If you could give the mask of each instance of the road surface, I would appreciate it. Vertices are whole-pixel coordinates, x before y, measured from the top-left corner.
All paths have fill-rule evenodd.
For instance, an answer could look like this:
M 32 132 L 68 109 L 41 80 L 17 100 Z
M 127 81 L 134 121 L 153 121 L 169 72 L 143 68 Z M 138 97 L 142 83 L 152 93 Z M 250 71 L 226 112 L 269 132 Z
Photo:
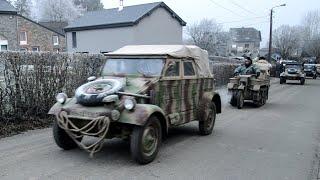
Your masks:
M 54 143 L 50 129 L 37 130 L 0 140 L 0 179 L 28 179 L 32 180 L 43 179 L 111 179 L 120 180 L 135 179 L 139 180 L 146 179 L 181 179 L 185 180 L 189 179 L 246 180 L 301 180 L 317 178 L 319 160 L 317 159 L 320 127 L 320 80 L 314 80 L 308 79 L 305 86 L 297 85 L 279 85 L 278 82 L 274 82 L 270 91 L 270 98 L 267 104 L 261 108 L 257 108 L 247 105 L 242 111 L 231 107 L 227 104 L 225 95 L 224 102 L 223 114 L 218 116 L 215 128 L 214 134 L 205 137 L 197 135 L 197 124 L 193 123 L 179 128 L 173 129 L 168 139 L 164 142 L 157 159 L 152 163 L 144 166 L 138 165 L 131 160 L 128 143 L 120 140 L 107 141 L 101 151 L 92 158 L 85 152 L 80 150 L 64 151 L 58 148 Z M 226 92 L 221 90 L 222 94 Z

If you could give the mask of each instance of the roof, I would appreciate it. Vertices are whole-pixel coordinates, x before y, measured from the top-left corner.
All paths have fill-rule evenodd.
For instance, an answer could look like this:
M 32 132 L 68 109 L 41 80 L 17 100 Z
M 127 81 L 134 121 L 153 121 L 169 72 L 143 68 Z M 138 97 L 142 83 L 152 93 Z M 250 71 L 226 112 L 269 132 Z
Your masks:
M 105 54 L 108 56 L 128 56 L 132 55 L 133 56 L 142 55 L 147 56 L 166 55 L 177 58 L 193 58 L 199 69 L 200 76 L 201 75 L 207 77 L 212 77 L 211 72 L 209 68 L 209 63 L 208 52 L 196 46 L 182 45 L 128 45 L 130 46 L 125 46 L 113 52 Z
M 119 11 L 118 8 L 108 9 L 98 11 L 94 11 L 88 12 L 83 16 L 75 20 L 68 25 L 65 29 L 66 32 L 71 31 L 75 31 L 95 29 L 99 29 L 119 27 L 123 27 L 132 26 L 137 24 L 145 17 L 151 14 L 156 9 L 161 7 L 167 10 L 182 26 L 186 26 L 186 22 L 184 21 L 172 10 L 163 2 L 156 2 L 152 3 L 130 6 L 126 6 L 123 10 Z
M 17 14 L 17 10 L 14 8 L 15 7 L 11 5 L 8 1 L 4 0 L 0 0 L 0 14 Z
M 261 42 L 261 32 L 259 31 L 254 28 L 246 28 L 242 27 L 244 28 L 230 28 L 230 30 L 231 40 L 235 42 Z
M 65 34 L 64 29 L 67 25 L 68 27 L 68 22 L 56 22 L 50 21 L 52 22 L 40 22 L 38 23 L 56 32 L 59 32 L 61 34 Z

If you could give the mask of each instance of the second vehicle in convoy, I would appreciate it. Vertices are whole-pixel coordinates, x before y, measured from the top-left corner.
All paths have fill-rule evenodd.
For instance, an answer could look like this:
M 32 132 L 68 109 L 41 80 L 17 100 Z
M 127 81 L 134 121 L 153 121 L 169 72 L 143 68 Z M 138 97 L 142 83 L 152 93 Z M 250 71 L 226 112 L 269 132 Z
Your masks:
M 149 163 L 155 159 L 162 141 L 170 128 L 194 121 L 198 121 L 200 134 L 205 135 L 212 134 L 217 114 L 221 113 L 221 100 L 219 94 L 215 92 L 214 79 L 210 71 L 207 52 L 195 46 L 169 45 L 170 46 L 127 46 L 107 55 L 107 60 L 99 78 L 91 77 L 88 83 L 81 86 L 76 90 L 75 97 L 69 98 L 63 93 L 56 95 L 57 102 L 48 113 L 56 116 L 53 128 L 53 133 L 56 144 L 66 150 L 72 149 L 79 146 L 93 154 L 101 149 L 104 139 L 117 137 L 130 141 L 130 148 L 133 159 L 142 164 Z M 96 141 L 90 145 L 82 143 L 83 136 L 90 136 L 97 137 Z
M 230 103 L 232 106 L 236 106 L 239 110 L 244 106 L 244 102 L 248 100 L 251 101 L 258 106 L 261 106 L 265 104 L 268 98 L 268 93 L 270 85 L 270 79 L 269 75 L 270 71 L 270 64 L 266 60 L 262 59 L 257 62 L 253 65 L 251 58 L 247 57 L 244 64 L 238 67 L 235 71 L 235 77 L 231 78 L 228 84 L 228 90 L 231 94 L 231 98 Z

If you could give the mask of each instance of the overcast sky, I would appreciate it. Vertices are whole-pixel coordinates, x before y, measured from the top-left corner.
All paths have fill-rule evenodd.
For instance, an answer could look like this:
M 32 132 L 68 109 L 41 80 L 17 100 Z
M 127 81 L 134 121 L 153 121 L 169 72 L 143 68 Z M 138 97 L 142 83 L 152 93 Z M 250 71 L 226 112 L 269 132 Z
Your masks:
M 217 22 L 222 23 L 225 30 L 227 30 L 231 27 L 254 27 L 262 32 L 262 40 L 261 46 L 264 47 L 267 43 L 269 31 L 269 20 L 270 8 L 280 4 L 286 3 L 287 7 L 280 7 L 275 9 L 274 18 L 274 24 L 275 28 L 283 24 L 296 25 L 300 24 L 303 16 L 309 11 L 312 10 L 320 9 L 320 0 L 195 0 L 162 0 L 172 9 L 184 20 L 189 24 L 199 21 L 203 18 L 215 19 Z M 162 1 L 161 0 L 124 0 L 124 6 Z M 118 7 L 119 4 L 119 0 L 102 0 L 103 3 L 106 9 L 111 8 Z M 240 22 L 233 22 L 238 21 Z

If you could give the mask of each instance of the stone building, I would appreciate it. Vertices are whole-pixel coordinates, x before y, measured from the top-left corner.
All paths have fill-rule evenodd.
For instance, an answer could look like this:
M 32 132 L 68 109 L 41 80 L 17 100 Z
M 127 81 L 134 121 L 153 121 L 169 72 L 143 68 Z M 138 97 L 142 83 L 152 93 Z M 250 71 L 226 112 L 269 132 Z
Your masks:
M 15 51 L 65 51 L 66 48 L 65 35 L 63 34 L 31 20 L 23 16 L 18 14 L 16 10 L 10 3 L 5 0 L 0 0 L 0 51 L 6 51 L 4 50 Z
M 241 27 L 243 28 L 230 28 L 229 35 L 230 33 L 230 40 L 228 44 L 229 53 L 237 56 L 241 56 L 244 54 L 253 54 L 253 56 L 255 56 L 259 54 L 260 45 L 261 39 L 261 32 L 257 30 L 254 28 L 247 28 Z

